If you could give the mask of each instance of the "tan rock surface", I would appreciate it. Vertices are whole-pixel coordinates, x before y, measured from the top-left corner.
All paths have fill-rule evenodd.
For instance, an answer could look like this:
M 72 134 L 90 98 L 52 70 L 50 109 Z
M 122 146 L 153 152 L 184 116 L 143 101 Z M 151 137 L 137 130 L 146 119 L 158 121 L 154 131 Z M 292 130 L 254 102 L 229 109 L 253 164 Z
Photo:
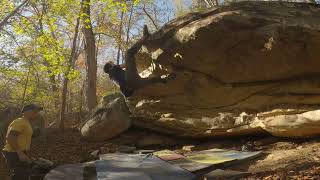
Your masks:
M 117 136 L 128 129 L 131 125 L 131 120 L 129 116 L 130 114 L 125 102 L 124 97 L 120 94 L 113 94 L 102 98 L 99 104 L 93 112 L 91 116 L 83 126 L 81 129 L 81 133 L 83 137 L 84 137 L 88 140 L 97 141 L 102 141 L 110 139 Z
M 152 59 L 156 68 L 149 68 L 152 74 L 166 74 L 172 72 L 177 73 L 177 78 L 166 84 L 157 84 L 146 87 L 138 91 L 127 101 L 136 125 L 163 132 L 180 136 L 202 137 L 228 135 L 253 134 L 264 131 L 254 126 L 248 125 L 255 119 L 248 116 L 249 120 L 239 121 L 242 112 L 252 115 L 275 109 L 298 109 L 302 106 L 308 109 L 316 109 L 320 101 L 320 50 L 320 8 L 316 5 L 300 3 L 256 2 L 244 2 L 222 7 L 205 12 L 189 14 L 172 21 L 166 25 L 152 36 L 145 46 L 151 54 L 141 53 L 137 55 L 141 70 L 145 70 L 150 64 Z M 143 75 L 149 75 L 145 71 Z

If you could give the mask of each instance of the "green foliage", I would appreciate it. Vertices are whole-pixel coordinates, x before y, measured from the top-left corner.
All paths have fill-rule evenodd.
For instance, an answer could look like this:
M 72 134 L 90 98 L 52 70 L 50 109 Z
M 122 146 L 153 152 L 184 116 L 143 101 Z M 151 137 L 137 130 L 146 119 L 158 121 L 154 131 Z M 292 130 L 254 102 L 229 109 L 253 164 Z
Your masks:
M 13 0 L 1 0 L 0 3 L 0 19 L 3 19 L 9 12 L 13 11 L 13 10 L 15 6 L 13 2 L 11 1 Z
M 68 100 L 72 107 L 78 107 L 82 97 L 81 91 L 83 80 L 84 69 L 78 67 L 70 69 L 70 64 L 72 40 L 74 36 L 74 30 L 77 18 L 80 16 L 81 22 L 81 27 L 92 28 L 94 32 L 105 32 L 106 28 L 97 23 L 97 16 L 104 13 L 112 25 L 110 28 L 114 36 L 118 31 L 112 31 L 113 26 L 117 27 L 120 23 L 118 19 L 120 12 L 129 13 L 131 6 L 131 2 L 135 6 L 139 4 L 140 0 L 127 1 L 111 0 L 91 0 L 91 9 L 93 12 L 98 9 L 100 13 L 96 14 L 92 13 L 92 23 L 86 13 L 80 13 L 81 0 L 47 0 L 43 1 L 35 0 L 30 0 L 21 13 L 10 20 L 10 24 L 6 26 L 5 31 L 0 31 L 0 103 L 1 105 L 10 103 L 15 106 L 20 106 L 24 103 L 31 102 L 36 102 L 56 113 L 59 111 L 60 96 L 62 87 L 62 80 L 65 76 L 70 80 Z M 14 10 L 22 1 L 0 0 L 0 20 L 7 16 L 6 15 Z M 103 81 L 99 81 L 98 96 L 118 90 L 110 81 L 106 86 L 106 79 L 104 75 Z M 79 50 L 84 47 L 76 47 Z M 82 40 L 78 39 L 79 45 Z M 103 78 L 100 74 L 99 79 Z M 70 94 L 78 94 L 73 96 Z
M 69 71 L 67 63 L 70 57 L 70 38 L 67 36 L 72 36 L 74 24 L 80 8 L 80 2 L 73 0 L 47 0 L 45 5 L 42 1 L 30 1 L 28 8 L 28 12 L 10 22 L 10 28 L 7 30 L 13 35 L 9 36 L 3 36 L 5 32 L 0 32 L 1 37 L 6 38 L 12 38 L 14 46 L 3 49 L 0 53 L 0 58 L 6 60 L 6 63 L 0 65 L 0 74 L 1 78 L 0 83 L 4 86 L 0 86 L 0 100 L 1 104 L 7 101 L 11 103 L 18 104 L 30 101 L 41 103 L 47 107 L 56 104 L 59 92 L 53 91 L 53 87 L 59 88 L 60 81 L 56 78 Z M 4 17 L 16 7 L 19 3 L 15 4 L 8 0 L 0 1 L 0 18 Z M 68 78 L 73 79 L 79 77 L 79 73 L 76 69 L 71 69 Z
M 124 12 L 128 12 L 128 3 L 126 1 L 110 0 L 97 0 L 97 1 L 105 4 L 104 9 L 103 7 L 103 12 L 108 12 L 113 20 L 116 20 L 118 17 L 119 12 L 123 11 Z M 132 2 L 134 6 L 137 6 L 139 4 L 140 0 L 133 0 Z

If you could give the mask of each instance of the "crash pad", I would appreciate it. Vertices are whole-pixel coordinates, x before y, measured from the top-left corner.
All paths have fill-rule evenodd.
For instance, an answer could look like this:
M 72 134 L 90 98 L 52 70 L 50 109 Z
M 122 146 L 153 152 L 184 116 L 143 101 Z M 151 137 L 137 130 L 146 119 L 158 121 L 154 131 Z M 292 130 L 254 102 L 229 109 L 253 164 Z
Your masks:
M 207 180 L 225 179 L 232 180 L 236 180 L 240 178 L 243 178 L 251 174 L 252 173 L 246 172 L 242 172 L 238 171 L 228 170 L 217 169 L 209 173 L 204 176 L 206 179 Z
M 89 162 L 80 164 L 74 164 L 62 165 L 55 168 L 48 173 L 44 178 L 44 180 L 97 180 L 96 169 L 95 165 L 95 161 L 91 161 L 93 162 Z
M 167 150 L 161 150 L 163 151 L 159 151 L 152 153 L 156 156 L 165 161 L 169 162 L 169 163 L 182 168 L 188 171 L 193 172 L 210 167 L 212 165 L 208 164 L 197 163 L 193 161 L 191 161 L 186 159 L 186 157 L 173 151 Z
M 62 165 L 50 171 L 44 178 L 44 180 L 85 180 L 83 177 L 85 164 L 69 164 L 67 165 Z
M 212 167 L 215 165 L 209 164 L 200 163 L 192 161 L 191 161 L 185 158 L 181 159 L 179 159 L 170 161 L 168 162 L 174 165 L 184 169 L 190 172 L 195 172 Z
M 154 155 L 165 161 L 170 161 L 184 158 L 186 157 L 182 155 L 174 152 L 175 151 L 167 150 L 161 150 L 163 151 L 158 151 L 153 153 L 153 155 Z
M 87 163 L 79 164 L 72 164 L 59 166 L 51 171 L 45 176 L 44 180 L 127 180 L 164 180 L 162 179 L 171 180 L 191 180 L 195 179 L 195 175 L 179 167 L 170 164 L 150 154 L 148 155 L 140 155 L 118 154 L 105 154 L 100 156 L 100 160 Z
M 201 151 L 192 153 L 192 154 L 185 156 L 188 160 L 200 163 L 209 164 L 219 164 L 232 161 L 236 161 L 249 160 L 258 157 L 263 152 L 259 151 L 255 152 L 239 151 L 234 150 L 218 149 L 211 149 L 209 150 Z
M 176 153 L 168 151 L 158 153 L 158 152 L 154 153 L 155 155 L 159 155 L 161 159 L 166 159 L 166 155 L 167 156 L 169 157 L 173 155 L 177 158 L 176 159 L 170 160 L 167 161 L 172 164 L 180 167 L 188 171 L 193 172 L 199 171 L 208 168 L 225 166 L 243 162 L 257 157 L 263 153 L 259 151 L 257 152 L 250 152 L 240 151 L 221 149 L 209 149 L 209 150 L 194 152 L 187 154 L 183 157 L 179 157 Z
M 164 180 L 162 179 L 171 180 L 191 180 L 195 178 L 195 175 L 177 166 L 172 165 L 151 154 L 145 155 L 116 154 L 105 154 L 100 156 L 100 160 L 96 161 L 97 179 L 100 180 L 147 180 Z

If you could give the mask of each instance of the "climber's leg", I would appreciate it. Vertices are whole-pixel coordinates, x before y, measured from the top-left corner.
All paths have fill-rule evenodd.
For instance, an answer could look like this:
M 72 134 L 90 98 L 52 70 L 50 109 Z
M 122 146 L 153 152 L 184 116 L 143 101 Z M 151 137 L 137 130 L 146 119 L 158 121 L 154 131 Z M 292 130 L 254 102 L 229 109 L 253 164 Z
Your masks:
M 133 49 L 129 49 L 126 53 L 126 63 L 125 78 L 128 85 L 134 84 L 138 79 L 140 79 L 136 65 L 135 58 L 136 51 Z M 136 48 L 135 46 L 134 48 Z

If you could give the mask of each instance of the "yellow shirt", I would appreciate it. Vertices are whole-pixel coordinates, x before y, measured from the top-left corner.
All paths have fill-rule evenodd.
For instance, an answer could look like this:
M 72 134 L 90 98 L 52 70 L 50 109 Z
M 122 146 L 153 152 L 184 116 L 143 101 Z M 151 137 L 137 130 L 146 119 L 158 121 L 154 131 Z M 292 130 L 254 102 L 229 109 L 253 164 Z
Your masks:
M 10 132 L 11 131 L 15 131 L 19 132 L 19 134 L 17 138 L 17 143 L 19 147 L 19 150 L 24 151 L 28 151 L 30 148 L 33 131 L 32 127 L 29 121 L 24 119 L 25 118 L 18 118 L 11 123 L 8 128 L 7 135 L 7 137 Z M 15 152 L 8 142 L 6 142 L 6 145 L 5 145 L 3 150 L 9 152 Z

